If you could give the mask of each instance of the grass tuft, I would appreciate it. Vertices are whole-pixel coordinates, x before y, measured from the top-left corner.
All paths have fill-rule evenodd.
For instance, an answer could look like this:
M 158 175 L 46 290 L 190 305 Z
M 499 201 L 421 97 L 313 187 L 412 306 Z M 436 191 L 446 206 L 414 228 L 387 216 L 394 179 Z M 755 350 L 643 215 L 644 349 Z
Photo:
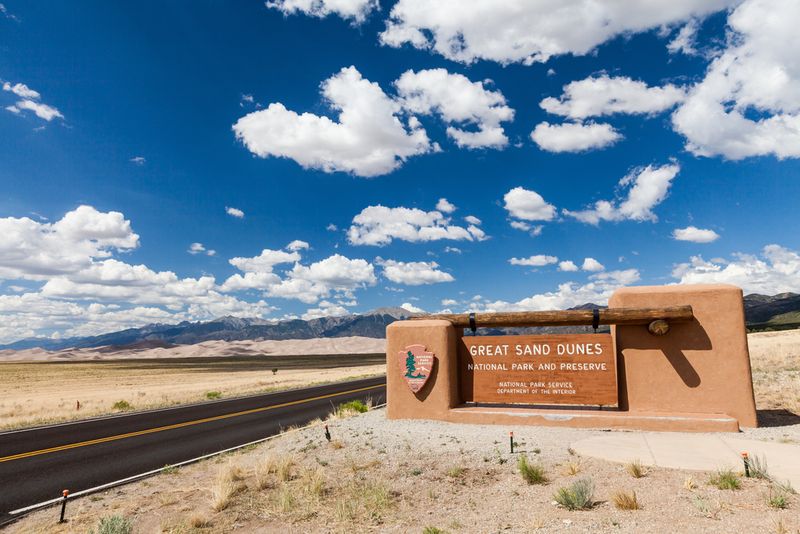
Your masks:
M 211 520 L 206 516 L 198 512 L 193 512 L 188 519 L 188 524 L 192 527 L 196 529 L 206 528 L 211 526 Z
M 452 478 L 459 478 L 463 476 L 466 472 L 466 468 L 459 466 L 453 466 L 447 470 L 447 475 Z
M 271 454 L 267 454 L 260 460 L 256 464 L 254 471 L 256 485 L 257 489 L 262 490 L 271 487 L 272 484 L 270 475 L 276 472 L 277 468 L 275 457 Z
M 92 534 L 132 534 L 133 530 L 132 522 L 126 517 L 118 515 L 114 515 L 102 518 L 101 518 L 97 526 L 97 530 L 91 530 Z
M 769 480 L 770 478 L 768 471 L 766 456 L 760 456 L 754 455 L 748 459 L 750 477 Z
M 584 510 L 592 508 L 594 505 L 593 497 L 594 485 L 590 478 L 586 477 L 577 480 L 567 487 L 559 488 L 553 497 L 558 504 L 570 510 Z
M 684 488 L 690 491 L 692 491 L 697 488 L 697 485 L 695 481 L 692 476 L 687 476 L 689 477 L 686 477 L 683 484 Z
M 234 465 L 230 462 L 226 467 L 219 469 L 215 482 L 211 490 L 212 494 L 212 508 L 218 512 L 227 508 L 233 498 L 243 487 L 238 481 L 243 478 L 243 473 L 240 467 Z
M 620 490 L 616 492 L 612 495 L 612 500 L 616 508 L 623 510 L 639 510 L 640 508 L 635 491 L 628 492 Z
M 517 466 L 523 479 L 529 484 L 544 484 L 548 481 L 542 465 L 538 463 L 534 464 L 530 463 L 526 455 L 521 455 L 518 459 Z
M 325 492 L 325 478 L 324 471 L 319 467 L 315 469 L 305 469 L 300 478 L 301 486 L 305 494 L 316 500 L 323 496 Z
M 230 478 L 231 481 L 240 481 L 246 479 L 246 474 L 244 470 L 240 466 L 235 464 L 231 461 L 229 461 L 226 471 L 226 475 Z
M 217 391 L 209 391 L 205 393 L 205 397 L 210 400 L 213 400 L 220 399 L 222 396 L 221 392 Z
M 637 459 L 625 465 L 626 471 L 634 478 L 641 478 L 645 476 L 646 472 L 639 459 Z
M 432 526 L 427 526 L 423 529 L 422 534 L 446 534 L 446 531 L 443 530 L 439 528 Z
M 124 400 L 119 400 L 112 405 L 113 410 L 119 410 L 124 411 L 132 409 L 132 406 L 128 401 Z
M 293 456 L 286 454 L 277 459 L 275 471 L 278 479 L 284 482 L 291 480 L 294 476 L 296 462 Z
M 578 461 L 574 461 L 568 462 L 565 466 L 565 473 L 570 476 L 573 476 L 579 473 L 582 469 L 582 465 L 579 459 Z
M 721 469 L 711 476 L 709 483 L 721 490 L 737 490 L 741 488 L 741 483 L 737 474 L 730 469 Z
M 770 507 L 778 509 L 784 509 L 788 507 L 789 501 L 788 493 L 783 486 L 772 484 L 769 489 L 769 493 L 767 497 L 767 503 Z

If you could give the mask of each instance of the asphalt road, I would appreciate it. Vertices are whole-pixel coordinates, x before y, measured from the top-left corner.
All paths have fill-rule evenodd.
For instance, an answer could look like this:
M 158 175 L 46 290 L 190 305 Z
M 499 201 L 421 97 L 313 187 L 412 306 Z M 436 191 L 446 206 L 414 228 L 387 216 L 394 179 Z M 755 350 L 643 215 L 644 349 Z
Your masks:
M 374 378 L 268 394 L 236 398 L 166 409 L 134 413 L 16 431 L 0 433 L 0 479 L 3 487 L 0 493 L 0 525 L 10 512 L 34 504 L 59 497 L 63 489 L 69 489 L 72 493 L 271 436 L 292 425 L 299 425 L 328 414 L 334 406 L 350 400 L 372 398 L 376 404 L 385 402 L 385 377 Z

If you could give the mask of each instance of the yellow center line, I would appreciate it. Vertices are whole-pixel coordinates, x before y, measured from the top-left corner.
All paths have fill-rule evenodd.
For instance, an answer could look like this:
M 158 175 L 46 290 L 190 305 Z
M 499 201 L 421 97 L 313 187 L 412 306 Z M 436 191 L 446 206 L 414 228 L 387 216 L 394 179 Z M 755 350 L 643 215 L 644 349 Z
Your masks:
M 266 411 L 328 398 L 385 387 L 385 383 L 380 385 L 371 386 L 313 397 L 264 407 L 257 408 L 226 414 L 190 421 L 111 436 L 74 443 L 2 457 L 0 457 L 0 463 L 66 450 L 103 443 L 149 434 L 185 427 L 235 417 Z

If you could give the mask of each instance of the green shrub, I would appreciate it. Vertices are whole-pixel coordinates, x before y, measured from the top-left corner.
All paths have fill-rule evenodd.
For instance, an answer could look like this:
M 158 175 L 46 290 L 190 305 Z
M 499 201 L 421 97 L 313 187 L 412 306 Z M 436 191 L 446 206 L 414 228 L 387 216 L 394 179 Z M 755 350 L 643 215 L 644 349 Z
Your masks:
M 179 468 L 176 466 L 170 464 L 166 464 L 161 470 L 162 474 L 168 474 L 170 475 L 175 474 L 179 472 Z
M 767 500 L 768 505 L 773 508 L 784 509 L 788 507 L 788 501 L 785 493 L 781 492 L 773 493 L 771 490 Z
M 125 400 L 119 400 L 112 405 L 112 408 L 116 410 L 128 410 L 132 409 L 132 405 L 128 402 Z
M 443 530 L 436 527 L 430 526 L 428 526 L 423 529 L 423 534 L 446 534 L 446 531 Z
M 222 396 L 221 392 L 217 391 L 210 391 L 205 393 L 205 395 L 207 399 L 211 400 L 220 399 Z
M 771 508 L 784 509 L 789 506 L 789 496 L 793 490 L 790 486 L 777 483 L 772 483 L 769 489 L 769 493 L 767 497 L 767 503 Z
M 128 518 L 117 515 L 105 517 L 99 521 L 96 531 L 92 531 L 93 534 L 131 534 L 133 531 L 133 527 L 131 522 Z
M 741 485 L 739 478 L 731 469 L 726 469 L 722 470 L 719 470 L 710 478 L 709 483 L 722 490 L 735 490 L 740 489 Z
M 583 510 L 592 508 L 594 504 L 593 498 L 594 484 L 589 477 L 578 479 L 569 486 L 560 488 L 553 497 L 556 502 L 569 510 Z
M 334 412 L 334 416 L 337 418 L 343 418 L 367 412 L 369 408 L 365 403 L 360 400 L 353 400 L 339 405 Z
M 545 475 L 543 466 L 540 464 L 534 464 L 530 463 L 527 456 L 521 455 L 518 459 L 517 466 L 523 479 L 529 484 L 544 484 L 548 481 Z

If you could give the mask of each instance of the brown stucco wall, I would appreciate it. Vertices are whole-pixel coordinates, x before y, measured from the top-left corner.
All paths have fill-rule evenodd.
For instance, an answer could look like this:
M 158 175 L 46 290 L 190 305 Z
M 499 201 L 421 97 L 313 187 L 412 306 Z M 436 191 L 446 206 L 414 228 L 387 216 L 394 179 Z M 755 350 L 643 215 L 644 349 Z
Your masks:
M 458 397 L 456 358 L 456 330 L 449 321 L 435 320 L 420 320 L 416 321 L 397 321 L 387 326 L 387 417 L 391 419 L 445 419 L 450 409 L 461 403 Z M 400 364 L 400 352 L 404 352 L 405 347 L 414 344 L 424 344 L 427 350 L 434 353 L 436 359 L 431 376 L 423 388 L 415 395 L 403 380 Z
M 632 411 L 703 413 L 727 414 L 737 419 L 742 427 L 757 427 L 756 415 L 741 289 L 728 285 L 677 285 L 669 286 L 623 288 L 615 292 L 609 302 L 609 307 L 658 307 L 688 304 L 692 306 L 695 318 L 691 323 L 671 325 L 671 331 L 665 336 L 653 336 L 642 326 L 622 326 L 611 328 L 617 344 L 620 399 L 620 409 Z

